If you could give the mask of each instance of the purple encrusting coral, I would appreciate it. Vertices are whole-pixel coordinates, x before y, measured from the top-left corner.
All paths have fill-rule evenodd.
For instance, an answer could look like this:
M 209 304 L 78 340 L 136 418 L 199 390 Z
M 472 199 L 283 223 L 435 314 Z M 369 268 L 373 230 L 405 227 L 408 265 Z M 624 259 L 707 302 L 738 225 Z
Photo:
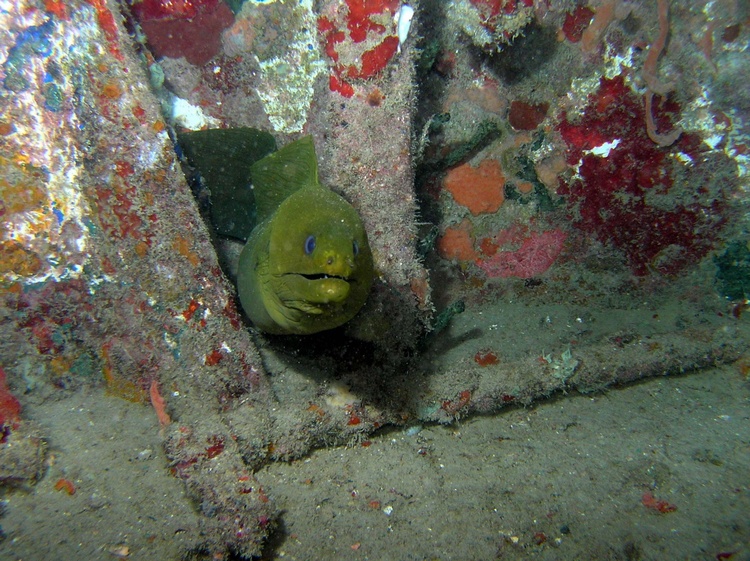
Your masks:
M 221 46 L 221 32 L 233 23 L 234 19 L 232 12 L 227 4 L 221 0 L 213 0 L 166 2 L 159 0 L 145 0 L 132 3 L 131 9 L 144 32 L 151 48 L 156 56 L 185 57 L 189 63 L 200 66 L 206 63 L 219 53 Z
M 671 148 L 658 147 L 647 135 L 643 101 L 629 90 L 622 75 L 611 79 L 602 78 L 599 89 L 592 95 L 581 117 L 571 122 L 562 114 L 558 128 L 568 147 L 566 155 L 568 164 L 577 167 L 577 174 L 570 180 L 561 180 L 558 193 L 566 197 L 575 227 L 622 251 L 634 274 L 641 276 L 652 270 L 667 274 L 675 274 L 705 256 L 711 249 L 725 219 L 723 202 L 718 193 L 707 184 L 702 184 L 704 170 L 686 166 L 679 157 L 700 166 L 705 151 L 698 136 L 686 134 Z M 671 119 L 679 118 L 679 105 L 668 100 L 657 109 L 657 121 L 663 130 L 671 127 Z

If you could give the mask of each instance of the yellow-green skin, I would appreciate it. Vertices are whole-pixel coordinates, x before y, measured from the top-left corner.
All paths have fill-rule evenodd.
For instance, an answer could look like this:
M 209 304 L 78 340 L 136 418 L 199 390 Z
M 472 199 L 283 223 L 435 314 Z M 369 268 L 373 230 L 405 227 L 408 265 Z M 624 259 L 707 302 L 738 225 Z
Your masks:
M 339 195 L 316 183 L 294 192 L 280 203 L 276 211 L 253 230 L 240 256 L 238 272 L 238 290 L 242 307 L 257 328 L 272 334 L 310 334 L 338 327 L 354 317 L 366 301 L 374 275 L 372 257 L 363 224 L 355 209 Z M 315 236 L 315 249 L 308 254 L 306 243 L 310 236 Z

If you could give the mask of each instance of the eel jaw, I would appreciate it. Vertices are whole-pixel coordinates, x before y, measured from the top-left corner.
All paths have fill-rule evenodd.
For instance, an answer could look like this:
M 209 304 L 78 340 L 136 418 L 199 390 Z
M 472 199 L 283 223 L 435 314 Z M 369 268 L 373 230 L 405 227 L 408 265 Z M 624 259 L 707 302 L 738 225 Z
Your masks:
M 281 276 L 277 294 L 282 301 L 295 302 L 295 307 L 299 307 L 301 302 L 306 302 L 307 307 L 315 308 L 344 303 L 351 292 L 351 285 L 355 281 L 351 278 L 326 274 L 310 274 L 288 273 Z M 322 308 L 315 313 L 323 313 Z

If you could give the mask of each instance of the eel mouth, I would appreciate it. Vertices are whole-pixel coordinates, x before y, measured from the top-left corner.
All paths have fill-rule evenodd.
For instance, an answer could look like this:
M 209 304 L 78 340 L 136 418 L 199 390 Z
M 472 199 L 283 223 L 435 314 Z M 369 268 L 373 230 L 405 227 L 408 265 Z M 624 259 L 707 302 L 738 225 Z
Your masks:
M 353 279 L 344 276 L 324 274 L 325 273 L 311 274 L 295 273 L 301 276 L 308 280 L 312 281 L 321 280 L 331 279 L 335 279 L 347 282 L 353 282 Z

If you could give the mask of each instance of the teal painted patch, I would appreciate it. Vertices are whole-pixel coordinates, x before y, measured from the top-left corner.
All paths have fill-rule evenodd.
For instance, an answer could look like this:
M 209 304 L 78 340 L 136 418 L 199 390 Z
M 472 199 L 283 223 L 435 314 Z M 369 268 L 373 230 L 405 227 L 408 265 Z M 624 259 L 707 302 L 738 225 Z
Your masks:
M 53 23 L 51 19 L 41 25 L 29 27 L 17 35 L 15 44 L 11 47 L 3 66 L 5 73 L 3 84 L 6 89 L 15 92 L 20 92 L 26 90 L 30 84 L 29 78 L 33 68 L 29 63 L 29 59 L 34 56 L 48 57 L 51 52 L 52 45 L 49 37 L 53 32 Z
M 716 277 L 718 290 L 722 296 L 733 300 L 737 300 L 750 297 L 750 241 L 734 241 L 728 245 L 724 253 L 714 258 L 717 269 Z
M 82 220 L 83 224 L 86 228 L 89 234 L 94 235 L 95 235 L 97 231 L 97 227 L 95 223 L 89 218 L 85 216 Z
M 95 368 L 95 361 L 88 353 L 84 353 L 77 358 L 70 367 L 70 373 L 75 376 L 90 377 L 94 374 Z
M 60 111 L 62 109 L 63 101 L 63 96 L 62 91 L 58 85 L 54 83 L 47 83 L 44 87 L 45 107 L 49 110 L 56 112 Z

